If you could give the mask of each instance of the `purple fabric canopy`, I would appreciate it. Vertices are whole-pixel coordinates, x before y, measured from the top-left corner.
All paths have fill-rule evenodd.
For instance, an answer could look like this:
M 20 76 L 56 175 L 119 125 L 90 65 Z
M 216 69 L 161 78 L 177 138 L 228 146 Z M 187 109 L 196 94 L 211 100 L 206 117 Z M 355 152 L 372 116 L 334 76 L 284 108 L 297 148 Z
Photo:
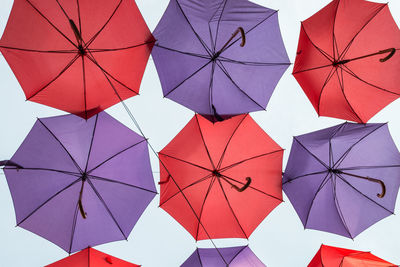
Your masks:
M 198 248 L 180 267 L 224 267 L 228 266 L 233 267 L 242 267 L 246 266 L 257 267 L 265 267 L 266 265 L 261 262 L 248 246 L 241 246 L 237 247 L 218 248 L 218 252 L 216 248 Z
M 287 166 L 283 178 L 283 189 L 293 205 L 305 228 L 325 231 L 352 238 L 356 236 L 373 224 L 386 217 L 393 214 L 400 183 L 400 155 L 390 135 L 387 124 L 361 124 L 345 123 L 340 125 L 303 135 L 294 138 Z
M 86 121 L 74 115 L 69 115 L 38 119 L 28 135 L 11 160 L 20 167 L 6 165 L 4 169 L 13 200 L 18 225 L 45 238 L 71 253 L 87 247 L 127 238 L 140 216 L 156 194 L 156 190 L 151 170 L 147 144 L 144 138 L 140 136 L 107 114 L 102 112 Z
M 153 33 L 157 41 L 152 54 L 162 85 L 164 96 L 189 108 L 213 121 L 239 114 L 265 109 L 275 87 L 281 77 L 290 64 L 282 39 L 279 27 L 277 11 L 260 6 L 245 0 L 171 0 L 167 9 Z M 238 33 L 231 41 L 232 34 L 237 31 L 240 26 L 244 32 L 244 38 Z M 245 37 L 245 42 L 244 46 L 239 45 Z

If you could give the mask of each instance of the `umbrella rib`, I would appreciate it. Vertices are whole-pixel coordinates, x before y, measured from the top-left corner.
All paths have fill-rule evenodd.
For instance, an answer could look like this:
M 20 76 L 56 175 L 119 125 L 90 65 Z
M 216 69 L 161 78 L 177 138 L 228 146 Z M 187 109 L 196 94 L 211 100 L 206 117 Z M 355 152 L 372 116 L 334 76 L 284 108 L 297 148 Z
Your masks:
M 217 25 L 215 38 L 214 43 L 211 38 L 211 41 L 214 45 L 214 51 L 213 51 L 215 54 L 215 50 L 217 43 L 218 36 L 220 24 L 223 14 L 224 11 L 227 4 L 228 0 L 223 0 L 223 3 L 220 4 L 217 9 L 213 16 L 215 16 L 217 14 L 218 10 L 221 6 L 223 4 L 222 10 L 220 15 L 218 19 Z
M 343 224 L 343 225 L 345 228 L 351 239 L 352 238 L 353 240 L 353 236 L 350 231 L 348 227 L 342 212 L 337 198 L 336 191 L 336 181 L 334 182 L 332 178 L 331 181 L 333 188 L 333 193 L 336 209 Z
M 322 171 L 310 173 L 305 174 L 294 177 L 292 179 L 288 178 L 288 180 L 282 183 L 285 184 L 290 183 L 298 179 L 303 178 L 309 176 L 320 174 L 327 173 L 328 171 L 329 170 L 325 170 L 323 171 Z
M 26 0 L 24 1 L 28 2 L 31 7 L 43 18 L 59 33 L 69 42 L 75 47 L 78 48 L 76 44 L 72 41 L 51 22 L 44 14 L 39 11 L 37 7 L 32 4 L 30 0 Z
M 343 65 L 346 68 L 341 68 L 350 75 L 354 77 L 364 83 L 370 86 L 385 92 L 393 94 L 399 96 L 400 94 L 383 88 L 372 84 L 362 79 L 357 75 L 347 66 Z
M 73 222 L 72 227 L 70 242 L 69 250 L 68 253 L 71 253 L 73 241 L 74 241 L 75 230 L 76 228 L 76 224 L 78 212 L 78 203 L 77 203 L 74 214 Z
M 344 91 L 344 83 L 343 70 L 344 69 L 340 68 L 341 75 L 339 77 L 339 73 L 337 71 L 336 74 L 338 79 L 339 85 L 340 85 L 343 96 L 345 99 L 353 114 L 358 118 L 359 122 L 363 122 L 363 121 L 356 112 L 350 103 L 350 102 L 347 98 L 347 97 Z
M 213 185 L 215 183 L 216 177 L 212 178 L 208 188 L 205 196 L 200 210 L 199 219 L 197 225 L 196 235 L 195 240 L 198 240 L 199 231 L 200 227 L 200 223 L 204 208 L 205 204 L 206 201 Z
M 219 58 L 218 56 L 218 60 L 222 62 L 226 62 L 236 64 L 254 66 L 282 66 L 282 65 L 286 66 L 290 66 L 291 64 L 292 63 L 282 62 L 278 62 L 280 63 L 275 62 L 271 63 L 263 62 L 259 62 L 241 61 L 235 60 L 228 58 L 220 56 Z M 330 66 L 332 65 L 327 65 Z
M 314 158 L 323 166 L 327 169 L 329 169 L 329 166 L 328 166 L 322 161 L 312 153 L 295 137 L 293 137 L 294 141 L 295 139 L 297 143 L 300 144 L 301 147 L 306 151 Z
M 59 78 L 67 69 L 71 67 L 74 62 L 79 58 L 79 55 L 77 54 L 60 72 L 50 81 L 45 85 L 38 90 L 26 99 L 29 100 L 30 100 L 49 86 Z
M 309 217 L 316 198 L 318 194 L 327 183 L 329 180 L 329 173 L 327 173 L 327 174 L 324 179 L 323 179 L 316 192 L 313 198 L 310 206 L 307 213 L 306 220 L 304 224 L 304 227 L 306 227 L 308 223 Z
M 20 168 L 6 168 L 6 167 L 2 169 L 8 170 L 12 170 L 21 171 L 25 170 L 42 171 L 47 171 L 61 173 L 68 175 L 79 177 L 81 177 L 81 174 L 79 173 L 54 169 L 42 168 L 24 168 L 26 167 Z
M 189 188 L 190 187 L 191 187 L 200 183 L 212 177 L 212 174 L 207 174 L 205 177 L 201 178 L 198 180 L 192 183 L 181 189 L 181 191 L 183 191 Z M 160 207 L 168 201 L 180 193 L 182 193 L 179 191 L 177 192 L 172 195 L 167 199 L 161 203 L 160 203 L 159 207 Z
M 154 46 L 160 48 L 174 52 L 176 52 L 178 53 L 187 55 L 201 58 L 210 60 L 210 56 L 203 55 L 190 52 L 182 51 L 166 47 L 159 44 L 155 44 Z
M 222 191 L 225 198 L 227 204 L 230 209 L 230 210 L 238 225 L 244 235 L 246 239 L 248 239 L 248 235 L 246 234 L 235 213 L 231 205 L 230 204 L 226 194 L 224 190 L 221 182 L 220 179 L 217 179 Z
M 400 165 L 388 165 L 384 166 L 360 166 L 344 168 L 340 168 L 340 170 L 354 170 L 367 169 L 371 169 L 388 168 L 399 168 L 400 166 Z
M 387 7 L 387 2 L 386 4 L 382 4 L 382 7 L 378 10 L 376 12 L 360 29 L 355 35 L 349 42 L 348 44 L 342 52 L 339 58 L 341 59 L 345 56 L 355 39 L 360 33 L 375 17 L 386 7 Z
M 211 74 L 209 88 L 209 102 L 210 114 L 213 114 L 215 118 L 216 117 L 219 116 L 218 113 L 217 113 L 213 104 L 213 83 L 215 68 L 215 62 L 213 61 L 212 63 Z M 214 109 L 212 108 L 214 107 Z M 215 113 L 214 111 L 215 110 Z M 218 118 L 217 119 L 218 121 Z
M 328 54 L 328 53 L 324 51 L 315 44 L 314 43 L 309 36 L 303 24 L 304 23 L 301 23 L 301 27 L 303 30 L 307 38 L 314 47 L 317 50 L 327 59 L 331 62 L 333 62 L 334 58 Z
M 81 16 L 80 7 L 79 0 L 76 0 L 77 6 L 78 19 L 79 25 L 79 31 L 82 35 L 82 29 Z
M 189 25 L 191 29 L 203 47 L 209 55 L 210 57 L 212 56 L 211 51 L 205 43 L 197 33 L 194 29 L 186 15 L 183 10 L 178 0 L 175 0 L 180 10 L 186 21 Z
M 320 108 L 322 97 L 322 95 L 325 90 L 324 90 L 331 79 L 335 74 L 337 71 L 337 69 L 336 69 L 332 67 L 332 68 L 329 73 L 322 86 L 321 90 L 319 94 L 318 103 L 318 112 L 317 110 L 318 116 L 320 113 Z
M 266 21 L 276 13 L 279 11 L 275 10 L 273 11 L 275 12 L 273 12 L 264 19 L 260 21 L 260 22 L 256 24 L 251 28 L 247 31 L 245 33 L 246 36 L 253 30 L 264 22 Z M 240 40 L 241 40 L 241 37 L 232 42 L 221 51 L 221 53 L 225 51 L 231 47 L 233 45 Z
M 206 143 L 204 138 L 202 130 L 200 124 L 198 120 L 198 115 L 195 116 L 195 117 L 199 130 L 200 135 L 202 140 L 202 142 L 206 150 L 208 158 L 209 158 L 211 164 L 213 169 L 217 168 L 216 167 L 212 160 L 211 156 Z
M 196 250 L 197 254 L 201 267 L 205 267 L 202 262 L 199 251 L 198 247 Z
M 243 116 L 243 117 L 239 122 L 232 133 L 227 142 L 224 149 L 219 161 L 217 165 L 218 170 L 221 167 L 223 159 L 224 158 L 228 147 L 234 135 L 237 131 L 240 126 L 241 124 L 242 126 L 243 121 L 247 118 L 248 114 L 247 114 Z
M 206 64 L 201 67 L 192 74 L 187 77 L 181 82 L 172 89 L 166 94 L 163 96 L 166 97 L 171 93 L 174 91 L 184 83 L 188 80 L 194 76 L 213 61 L 209 60 Z
M 211 172 L 213 171 L 209 169 L 204 167 L 188 161 L 172 156 L 159 152 L 158 154 L 163 156 L 171 158 L 177 160 L 195 167 L 197 167 L 206 171 Z
M 0 48 L 8 49 L 13 50 L 28 52 L 43 53 L 51 53 L 68 54 L 76 54 L 77 52 L 77 50 L 45 50 L 29 49 L 13 47 L 6 46 L 0 45 Z
M 109 208 L 97 190 L 90 180 L 91 179 L 87 179 L 88 183 L 94 192 L 107 211 L 107 212 L 110 216 L 120 231 L 123 236 L 126 241 L 127 239 L 127 237 L 120 226 Z
M 382 205 L 372 199 L 366 195 L 364 194 L 356 188 L 349 182 L 340 174 L 337 174 L 337 177 L 347 184 L 350 187 L 355 191 L 372 202 L 378 206 L 382 208 L 391 214 L 395 214 L 393 213 L 395 212 L 391 211 Z
M 98 114 L 96 114 L 95 119 L 95 121 L 92 134 L 90 145 L 87 158 L 85 168 L 85 172 L 86 174 L 87 170 L 88 165 L 92 150 L 93 143 L 96 130 L 97 126 L 98 118 Z
M 284 151 L 284 149 L 281 149 L 277 150 L 265 153 L 251 157 L 250 158 L 244 159 L 240 161 L 225 167 L 219 170 L 221 171 L 225 171 L 232 168 L 244 163 L 250 160 L 256 159 L 261 157 L 268 156 L 275 153 L 282 152 Z
M 68 20 L 71 20 L 69 16 L 68 15 L 65 10 L 60 3 L 59 0 L 55 0 L 59 6 L 62 12 Z
M 353 147 L 359 143 L 373 133 L 382 127 L 386 125 L 387 124 L 384 124 L 380 125 L 376 128 L 371 131 L 361 138 L 347 149 L 334 165 L 333 167 L 337 169 L 339 166 L 343 161 L 346 157 Z
M 118 95 L 117 91 L 114 86 L 111 82 L 108 77 L 109 76 L 115 81 L 130 91 L 135 92 L 133 93 L 138 94 L 138 92 L 137 92 L 118 80 L 112 75 L 108 72 L 102 67 L 100 65 L 94 57 L 90 51 L 87 51 L 90 53 L 90 57 L 86 55 L 88 59 L 94 63 L 103 73 L 103 74 L 109 83 L 112 88 L 113 88 L 115 92 L 118 96 L 120 98 L 119 93 Z
M 112 183 L 116 183 L 122 185 L 134 188 L 143 190 L 148 192 L 157 194 L 157 192 L 149 189 L 138 186 L 131 184 L 130 184 L 123 182 L 111 179 L 102 177 L 95 175 L 89 175 L 88 177 L 92 179 L 99 180 Z
M 87 48 L 97 37 L 104 29 L 108 24 L 115 14 L 116 12 L 119 8 L 123 0 L 120 0 L 116 7 L 109 18 L 107 20 L 105 23 L 93 37 L 86 43 L 85 48 Z
M 244 250 L 249 247 L 248 246 L 247 244 L 246 246 L 245 246 L 238 251 L 234 256 L 229 263 L 229 264 L 233 262 L 236 257 Z
M 50 201 L 60 194 L 64 191 L 68 189 L 75 184 L 81 180 L 81 178 L 79 178 L 67 186 L 60 190 L 45 201 L 30 213 L 23 219 L 22 220 L 18 222 L 17 226 L 19 226 L 23 223 L 31 216 L 37 211 Z
M 248 188 L 250 188 L 258 192 L 275 199 L 281 202 L 284 200 L 280 198 L 267 193 L 250 185 Z M 233 181 L 242 185 L 244 185 L 246 184 L 242 182 L 232 178 L 224 174 L 221 174 L 221 176 L 229 180 Z
M 332 64 L 327 64 L 329 65 L 325 65 L 311 68 L 298 71 L 295 71 L 292 73 L 293 75 L 304 72 L 309 71 L 315 70 L 327 67 L 332 67 Z
M 91 52 L 91 53 L 108 52 L 112 52 L 117 51 L 126 50 L 143 46 L 151 44 L 152 44 L 156 41 L 151 41 L 149 42 L 145 42 L 140 44 L 128 46 L 127 47 L 113 48 L 95 49 L 97 48 L 88 48 L 87 50 Z
M 333 58 L 337 58 L 335 56 L 335 51 L 337 54 L 337 56 L 339 56 L 338 45 L 337 47 L 337 42 L 335 34 L 335 27 L 337 15 L 339 7 L 340 1 L 338 1 L 335 12 L 334 19 L 332 27 L 332 38 Z
M 109 161 L 117 156 L 130 149 L 146 141 L 146 139 L 144 139 L 140 141 L 127 147 L 124 149 L 114 154 L 103 161 L 99 164 L 88 171 L 86 172 L 89 174 L 93 171 Z
M 50 129 L 38 118 L 37 120 L 42 124 L 42 125 L 60 145 L 63 149 L 68 155 L 69 157 L 72 161 L 79 172 L 82 173 L 82 170 L 79 165 L 75 160 L 70 153 L 62 143 Z
M 217 65 L 227 77 L 236 88 L 242 93 L 246 96 L 254 103 L 263 110 L 266 109 L 251 97 L 243 90 L 237 85 L 233 79 L 229 74 L 222 63 L 218 60 L 215 61 L 217 61 Z M 219 63 L 221 64 L 218 64 Z

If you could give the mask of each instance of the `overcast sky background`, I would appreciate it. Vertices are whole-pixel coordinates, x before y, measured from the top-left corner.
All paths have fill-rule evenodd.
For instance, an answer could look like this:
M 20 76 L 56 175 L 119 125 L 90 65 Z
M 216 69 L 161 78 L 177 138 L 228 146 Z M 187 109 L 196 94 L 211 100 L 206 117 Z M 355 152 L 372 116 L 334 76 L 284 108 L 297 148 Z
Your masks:
M 400 264 L 400 216 L 390 216 L 365 231 L 353 240 L 332 234 L 313 230 L 305 230 L 289 201 L 284 195 L 285 202 L 278 206 L 260 225 L 253 233 L 248 241 L 240 239 L 216 240 L 218 246 L 249 245 L 256 255 L 269 267 L 306 266 L 319 248 L 322 243 L 335 246 L 367 251 L 396 264 Z M 162 209 L 158 208 L 159 196 L 157 195 L 132 231 L 128 241 L 119 241 L 95 247 L 97 249 L 128 261 L 148 267 L 179 266 L 197 247 L 212 247 L 209 241 L 196 242 L 189 233 Z M 250 114 L 268 134 L 285 150 L 284 167 L 289 154 L 293 136 L 339 124 L 342 120 L 323 117 L 319 118 L 297 82 L 291 74 L 293 66 L 290 67 L 279 82 L 266 110 Z M 193 112 L 163 97 L 159 80 L 152 59 L 150 59 L 141 86 L 140 96 L 134 97 L 126 101 L 147 137 L 156 150 L 160 151 L 184 126 L 194 116 Z M 0 266 L 14 267 L 43 266 L 68 256 L 66 252 L 48 241 L 30 232 L 16 226 L 15 217 L 11 196 L 3 173 L 0 170 Z M 26 101 L 23 92 L 3 56 L 0 55 L 0 115 L 2 119 L 0 129 L 0 160 L 11 158 L 33 125 L 37 117 L 45 117 L 65 114 L 60 111 L 38 104 Z M 279 18 L 282 34 L 290 60 L 294 63 L 301 21 L 306 19 L 331 1 L 325 0 L 256 0 L 258 4 L 279 10 Z M 392 137 L 400 148 L 400 100 L 396 100 L 374 117 L 369 122 L 388 122 Z M 167 6 L 169 0 L 137 0 L 138 5 L 149 27 L 153 31 Z M 129 127 L 136 129 L 120 103 L 106 111 Z M 0 0 L 0 34 L 4 30 L 12 4 L 12 0 Z M 388 4 L 396 21 L 400 26 L 400 0 L 393 0 Z M 159 180 L 157 157 L 151 154 L 155 183 Z M 399 200 L 394 213 L 400 213 Z

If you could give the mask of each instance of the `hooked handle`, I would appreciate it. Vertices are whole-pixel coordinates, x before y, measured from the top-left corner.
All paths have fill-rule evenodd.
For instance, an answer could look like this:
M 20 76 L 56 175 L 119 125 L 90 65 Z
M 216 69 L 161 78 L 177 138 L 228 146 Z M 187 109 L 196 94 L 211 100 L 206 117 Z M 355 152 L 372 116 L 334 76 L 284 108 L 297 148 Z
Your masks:
M 167 179 L 163 181 L 160 180 L 158 183 L 159 185 L 164 184 L 169 182 L 170 178 L 171 175 L 168 175 Z
M 242 47 L 244 46 L 246 42 L 246 38 L 244 30 L 242 27 L 238 27 L 238 29 L 234 32 L 232 37 L 235 37 L 239 32 L 241 33 L 241 37 L 242 41 L 240 45 Z
M 364 179 L 372 182 L 380 184 L 382 191 L 381 189 L 381 193 L 379 193 L 376 195 L 380 198 L 383 198 L 385 196 L 386 192 L 386 187 L 383 181 L 375 178 L 361 176 L 345 172 L 341 171 L 338 172 L 340 173 L 351 176 L 358 178 Z
M 17 168 L 18 169 L 23 168 L 22 166 L 10 160 L 2 160 L 4 161 L 0 161 L 0 166 L 13 166 Z
M 246 177 L 245 179 L 247 180 L 246 184 L 239 188 L 239 187 L 235 185 L 230 183 L 234 189 L 238 191 L 238 192 L 242 192 L 250 186 L 251 182 L 252 181 L 250 177 Z
M 380 59 L 380 62 L 384 62 L 391 58 L 394 54 L 395 54 L 396 50 L 395 48 L 390 48 L 388 49 L 387 49 L 379 51 L 379 55 L 380 54 L 390 53 L 384 58 Z
M 86 219 L 87 218 L 87 214 L 84 210 L 82 202 L 82 197 L 83 193 L 84 183 L 86 181 L 82 180 L 81 190 L 80 191 L 79 198 L 78 202 L 79 210 L 83 219 Z

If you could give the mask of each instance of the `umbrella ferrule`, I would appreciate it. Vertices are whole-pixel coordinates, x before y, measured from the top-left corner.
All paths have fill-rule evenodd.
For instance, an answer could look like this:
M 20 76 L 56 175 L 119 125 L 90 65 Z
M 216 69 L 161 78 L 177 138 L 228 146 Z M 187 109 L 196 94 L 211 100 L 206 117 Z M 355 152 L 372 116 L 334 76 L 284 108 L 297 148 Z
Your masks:
M 217 177 L 222 177 L 222 174 L 216 169 L 212 171 L 212 174 Z

